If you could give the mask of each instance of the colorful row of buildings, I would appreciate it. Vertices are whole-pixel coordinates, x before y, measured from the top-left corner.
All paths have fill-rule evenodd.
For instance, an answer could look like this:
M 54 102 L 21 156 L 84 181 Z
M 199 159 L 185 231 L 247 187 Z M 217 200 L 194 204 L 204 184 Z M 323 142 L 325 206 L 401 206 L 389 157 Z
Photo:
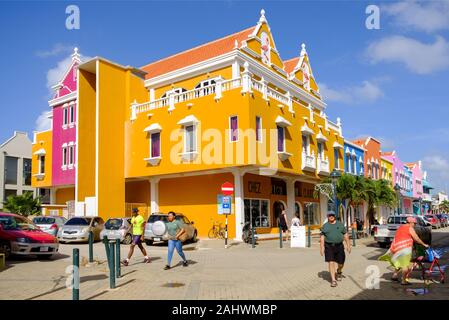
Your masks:
M 55 94 L 49 102 L 52 125 L 51 130 L 35 133 L 32 150 L 32 184 L 49 203 L 43 207 L 46 214 L 61 214 L 76 216 L 120 217 L 130 215 L 131 207 L 139 207 L 144 214 L 169 211 L 182 212 L 195 223 L 200 236 L 206 236 L 214 221 L 225 220 L 217 212 L 217 197 L 224 182 L 232 182 L 234 186 L 233 213 L 229 228 L 231 237 L 241 239 L 243 223 L 251 220 L 260 233 L 278 233 L 278 217 L 283 207 L 291 219 L 296 212 L 316 229 L 322 222 L 330 204 L 326 196 L 314 197 L 315 185 L 327 178 L 334 169 L 377 179 L 387 179 L 400 186 L 404 212 L 418 212 L 414 205 L 417 198 L 425 199 L 430 187 L 419 163 L 402 163 L 395 153 L 382 153 L 380 142 L 372 137 L 350 141 L 344 140 L 341 121 L 331 122 L 325 112 L 327 105 L 322 99 L 305 45 L 301 44 L 297 58 L 282 60 L 263 10 L 257 24 L 244 30 L 137 68 L 116 63 L 101 57 L 82 62 L 76 49 L 72 56 L 72 64 L 60 82 L 53 87 Z

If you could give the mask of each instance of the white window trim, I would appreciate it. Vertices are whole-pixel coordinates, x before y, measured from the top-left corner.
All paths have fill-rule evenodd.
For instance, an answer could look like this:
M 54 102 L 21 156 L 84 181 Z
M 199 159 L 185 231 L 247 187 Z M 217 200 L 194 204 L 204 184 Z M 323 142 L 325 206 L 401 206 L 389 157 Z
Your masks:
M 62 125 L 63 129 L 67 129 L 68 123 L 69 125 L 69 113 L 68 104 L 65 104 L 63 107 L 63 114 Z M 67 118 L 66 116 L 67 113 Z
M 184 131 L 183 135 L 184 141 L 183 152 L 180 154 L 183 160 L 187 161 L 191 161 L 195 160 L 198 155 L 198 138 L 197 129 L 198 125 L 195 123 L 190 123 L 182 126 Z M 193 151 L 187 151 L 187 132 L 186 127 L 188 127 L 189 126 L 193 126 L 193 131 L 194 137 L 193 141 L 194 143 L 194 147 L 195 147 Z
M 229 139 L 230 143 L 236 143 L 238 142 L 240 137 L 239 130 L 239 119 L 238 115 L 232 115 L 228 117 L 229 127 Z M 237 118 L 237 138 L 236 140 L 232 140 L 232 133 L 231 118 L 232 118 L 235 117 Z

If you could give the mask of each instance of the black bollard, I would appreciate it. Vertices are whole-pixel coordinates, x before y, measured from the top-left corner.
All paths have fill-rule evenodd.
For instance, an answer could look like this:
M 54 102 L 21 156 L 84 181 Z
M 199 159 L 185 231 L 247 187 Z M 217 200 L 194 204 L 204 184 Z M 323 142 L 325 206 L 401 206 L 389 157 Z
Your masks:
M 115 256 L 115 244 L 113 243 L 109 243 L 110 248 L 109 252 L 110 256 L 110 289 L 114 289 L 115 287 L 115 260 L 114 262 Z
M 255 230 L 254 226 L 251 226 L 251 236 L 252 248 L 255 248 Z
M 93 240 L 94 242 L 93 232 L 91 231 L 90 230 L 88 239 L 89 247 L 89 263 L 93 263 Z
M 121 261 L 120 252 L 120 239 L 116 239 L 116 244 L 115 242 L 116 248 L 116 258 L 115 262 L 116 272 L 116 277 L 119 278 L 121 277 L 121 268 L 120 259 Z
M 72 278 L 73 276 L 72 283 L 72 300 L 79 300 L 79 285 L 80 281 L 79 276 L 79 249 L 74 247 L 73 252 L 73 269 Z
M 354 248 L 356 245 L 356 241 L 355 240 L 356 236 L 355 232 L 354 227 L 350 228 L 352 229 L 352 234 L 353 244 Z
M 104 236 L 103 238 L 103 242 L 105 246 L 105 249 L 106 255 L 108 262 L 109 267 L 110 265 L 110 254 L 109 241 L 107 237 L 108 236 Z

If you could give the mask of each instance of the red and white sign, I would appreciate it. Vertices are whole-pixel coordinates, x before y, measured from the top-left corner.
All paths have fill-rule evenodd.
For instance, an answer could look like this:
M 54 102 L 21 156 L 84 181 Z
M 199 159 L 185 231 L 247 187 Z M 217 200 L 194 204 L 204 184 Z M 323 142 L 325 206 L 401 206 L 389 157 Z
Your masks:
M 229 182 L 226 182 L 222 184 L 221 189 L 222 193 L 227 196 L 232 195 L 234 192 L 234 188 L 233 184 Z

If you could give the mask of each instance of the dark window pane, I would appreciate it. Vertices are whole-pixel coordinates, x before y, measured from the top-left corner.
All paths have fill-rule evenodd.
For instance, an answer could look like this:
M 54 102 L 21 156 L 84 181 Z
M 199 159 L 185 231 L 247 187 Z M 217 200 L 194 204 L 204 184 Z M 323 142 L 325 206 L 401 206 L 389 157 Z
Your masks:
M 6 156 L 5 159 L 5 184 L 11 184 L 15 185 L 17 184 L 18 164 L 18 159 L 19 158 Z
M 23 180 L 22 184 L 25 185 L 31 185 L 31 159 L 23 159 Z
M 5 189 L 4 194 L 4 201 L 6 201 L 9 196 L 15 196 L 17 195 L 17 191 L 15 190 L 11 190 Z

